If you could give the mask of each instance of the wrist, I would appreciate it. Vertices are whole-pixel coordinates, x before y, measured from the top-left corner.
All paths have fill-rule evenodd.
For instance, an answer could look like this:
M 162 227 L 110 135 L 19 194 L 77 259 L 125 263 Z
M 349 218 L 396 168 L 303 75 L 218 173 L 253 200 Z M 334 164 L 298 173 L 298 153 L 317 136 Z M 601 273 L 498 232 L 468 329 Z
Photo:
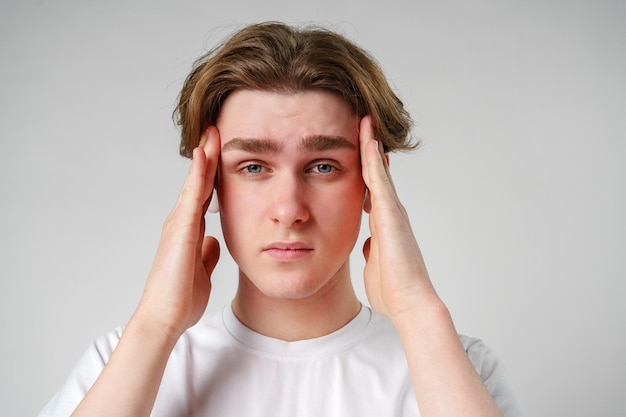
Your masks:
M 144 314 L 138 309 L 133 315 L 125 327 L 124 332 L 129 336 L 143 341 L 160 350 L 164 350 L 170 352 L 182 334 L 182 332 L 176 330 L 159 324 L 154 318 L 149 315 Z
M 400 331 L 405 329 L 412 333 L 417 331 L 424 332 L 429 332 L 442 326 L 446 327 L 453 325 L 451 316 L 449 310 L 440 298 L 435 294 L 427 298 L 422 298 L 411 303 L 410 306 L 403 309 L 390 318 L 394 326 Z

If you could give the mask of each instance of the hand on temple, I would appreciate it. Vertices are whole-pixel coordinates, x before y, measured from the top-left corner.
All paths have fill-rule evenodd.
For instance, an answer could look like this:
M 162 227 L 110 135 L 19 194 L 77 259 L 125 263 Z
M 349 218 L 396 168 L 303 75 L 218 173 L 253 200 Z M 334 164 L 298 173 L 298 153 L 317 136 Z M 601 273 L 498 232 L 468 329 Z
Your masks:
M 204 217 L 211 198 L 218 161 L 220 146 L 219 133 L 215 127 L 209 127 L 204 133 L 199 146 L 194 150 L 192 163 L 184 185 L 175 206 L 164 223 L 162 234 L 155 259 L 141 300 L 134 317 L 159 327 L 169 336 L 176 339 L 186 330 L 198 321 L 206 309 L 211 289 L 210 277 L 219 257 L 219 245 L 216 239 L 210 236 L 204 237 L 205 223 Z

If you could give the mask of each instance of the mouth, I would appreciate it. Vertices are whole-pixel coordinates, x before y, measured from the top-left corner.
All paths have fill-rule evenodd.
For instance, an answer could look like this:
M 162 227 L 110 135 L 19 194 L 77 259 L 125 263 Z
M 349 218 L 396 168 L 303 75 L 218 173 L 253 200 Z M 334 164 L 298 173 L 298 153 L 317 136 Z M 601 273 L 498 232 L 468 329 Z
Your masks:
M 263 248 L 263 252 L 267 254 L 272 258 L 279 260 L 295 260 L 300 259 L 309 255 L 314 252 L 313 246 L 305 242 L 274 242 Z

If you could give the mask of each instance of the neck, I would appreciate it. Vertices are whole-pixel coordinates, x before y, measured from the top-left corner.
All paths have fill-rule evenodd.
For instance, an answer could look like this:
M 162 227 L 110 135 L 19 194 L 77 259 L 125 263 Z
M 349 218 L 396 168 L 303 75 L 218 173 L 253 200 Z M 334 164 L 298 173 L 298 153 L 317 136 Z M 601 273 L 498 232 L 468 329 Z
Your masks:
M 240 272 L 238 289 L 232 304 L 233 311 L 237 318 L 247 327 L 263 335 L 287 341 L 305 340 L 320 337 L 331 333 L 341 328 L 354 318 L 360 310 L 361 305 L 356 296 L 351 282 L 347 264 L 322 288 L 312 295 L 303 298 L 289 299 L 271 297 L 262 293 L 244 274 Z

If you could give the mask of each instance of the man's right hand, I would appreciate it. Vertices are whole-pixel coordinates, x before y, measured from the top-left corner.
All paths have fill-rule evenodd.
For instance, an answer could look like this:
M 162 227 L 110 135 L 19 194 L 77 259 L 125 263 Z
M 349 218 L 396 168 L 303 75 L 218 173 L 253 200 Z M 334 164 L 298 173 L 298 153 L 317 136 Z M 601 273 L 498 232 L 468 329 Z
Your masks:
M 220 149 L 220 141 L 218 129 L 212 126 L 205 130 L 198 147 L 194 150 L 192 162 L 185 182 L 176 204 L 164 223 L 162 234 L 155 259 L 141 300 L 132 320 L 139 320 L 144 326 L 163 331 L 165 335 L 175 341 L 190 327 L 198 321 L 206 309 L 211 289 L 210 278 L 219 257 L 219 244 L 213 236 L 204 237 L 205 227 L 204 216 L 211 198 L 217 168 Z

